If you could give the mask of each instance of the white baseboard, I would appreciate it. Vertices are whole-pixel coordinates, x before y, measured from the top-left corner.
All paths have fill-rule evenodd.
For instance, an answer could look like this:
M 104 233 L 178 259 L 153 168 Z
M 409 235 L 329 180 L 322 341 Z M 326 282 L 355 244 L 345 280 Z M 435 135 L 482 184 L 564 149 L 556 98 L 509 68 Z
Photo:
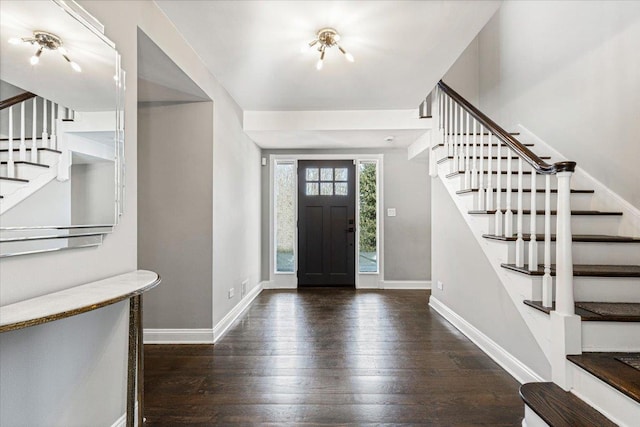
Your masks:
M 259 284 L 249 291 L 241 301 L 214 326 L 213 331 L 213 343 L 219 340 L 233 323 L 262 291 L 264 287 L 265 282 L 260 282 Z
M 408 280 L 404 281 L 381 281 L 381 289 L 392 290 L 405 290 L 416 289 L 427 290 L 431 289 L 431 281 L 413 281 Z
M 148 329 L 144 328 L 144 344 L 212 344 L 214 334 L 213 329 Z
M 431 294 L 429 301 L 429 306 L 442 316 L 465 335 L 485 353 L 490 357 L 518 381 L 522 384 L 530 382 L 542 382 L 545 380 L 503 348 L 440 301 Z
M 126 413 L 125 411 L 111 426 L 112 427 L 126 427 Z M 137 417 L 138 405 L 136 401 L 135 407 L 134 422 L 136 426 L 137 424 Z

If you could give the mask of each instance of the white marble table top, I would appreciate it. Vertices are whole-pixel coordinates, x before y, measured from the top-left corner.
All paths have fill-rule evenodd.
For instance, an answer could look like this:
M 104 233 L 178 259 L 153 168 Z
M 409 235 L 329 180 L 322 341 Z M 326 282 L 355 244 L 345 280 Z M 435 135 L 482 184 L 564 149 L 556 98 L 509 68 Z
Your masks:
M 76 315 L 122 301 L 142 293 L 156 286 L 160 281 L 159 276 L 154 272 L 142 270 L 132 272 L 93 282 L 7 305 L 0 307 L 0 332 L 5 332 L 36 325 Z

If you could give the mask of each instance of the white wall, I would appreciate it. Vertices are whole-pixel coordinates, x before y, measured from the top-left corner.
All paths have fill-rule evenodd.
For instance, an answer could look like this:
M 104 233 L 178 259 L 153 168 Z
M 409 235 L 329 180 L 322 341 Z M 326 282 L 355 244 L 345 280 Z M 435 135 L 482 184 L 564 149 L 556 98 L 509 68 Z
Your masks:
M 5 304 L 136 269 L 137 247 L 137 140 L 137 32 L 138 26 L 214 100 L 214 235 L 213 310 L 214 320 L 222 317 L 234 302 L 219 297 L 233 277 L 251 277 L 249 289 L 257 284 L 260 262 L 259 238 L 259 149 L 241 133 L 241 111 L 152 1 L 81 1 L 82 5 L 105 25 L 107 36 L 115 42 L 122 57 L 122 64 L 127 73 L 126 112 L 126 213 L 112 235 L 99 248 L 69 251 L 64 253 L 29 256 L 0 260 L 0 302 Z M 126 341 L 128 304 L 123 302 L 82 316 L 27 329 L 3 334 L 0 338 L 0 424 L 10 426 L 110 426 L 125 411 Z
M 499 11 L 479 34 L 480 108 L 505 128 L 521 124 L 603 183 L 636 207 L 640 209 L 640 169 L 637 165 L 640 153 L 640 2 L 635 1 L 514 1 L 504 2 Z

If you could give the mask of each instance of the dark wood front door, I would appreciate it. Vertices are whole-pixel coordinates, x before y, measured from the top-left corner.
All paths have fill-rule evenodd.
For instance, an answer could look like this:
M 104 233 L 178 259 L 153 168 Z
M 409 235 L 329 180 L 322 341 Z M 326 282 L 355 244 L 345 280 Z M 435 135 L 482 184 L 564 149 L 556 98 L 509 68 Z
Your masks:
M 324 161 L 298 161 L 298 286 L 355 286 L 355 167 L 352 160 Z

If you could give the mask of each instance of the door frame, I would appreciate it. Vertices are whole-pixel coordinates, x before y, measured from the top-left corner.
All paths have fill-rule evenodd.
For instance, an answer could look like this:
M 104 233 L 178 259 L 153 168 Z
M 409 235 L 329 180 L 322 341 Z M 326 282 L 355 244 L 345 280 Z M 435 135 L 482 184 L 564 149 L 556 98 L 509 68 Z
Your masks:
M 289 162 L 293 164 L 297 174 L 298 166 L 298 160 L 351 160 L 356 162 L 356 174 L 355 178 L 356 194 L 356 224 L 355 285 L 356 289 L 370 288 L 375 289 L 381 288 L 384 278 L 384 217 L 383 213 L 384 201 L 383 163 L 384 155 L 380 154 L 270 154 L 269 159 L 269 282 L 265 288 L 272 289 L 294 289 L 298 287 L 298 281 L 296 272 L 298 264 L 298 229 L 297 225 L 298 215 L 298 197 L 296 184 L 294 213 L 296 222 L 294 241 L 294 272 L 275 272 L 275 223 L 276 219 L 274 197 L 274 176 L 276 162 Z M 359 177 L 358 168 L 359 162 L 376 161 L 377 165 L 377 230 L 378 254 L 378 273 L 359 273 L 360 210 Z

